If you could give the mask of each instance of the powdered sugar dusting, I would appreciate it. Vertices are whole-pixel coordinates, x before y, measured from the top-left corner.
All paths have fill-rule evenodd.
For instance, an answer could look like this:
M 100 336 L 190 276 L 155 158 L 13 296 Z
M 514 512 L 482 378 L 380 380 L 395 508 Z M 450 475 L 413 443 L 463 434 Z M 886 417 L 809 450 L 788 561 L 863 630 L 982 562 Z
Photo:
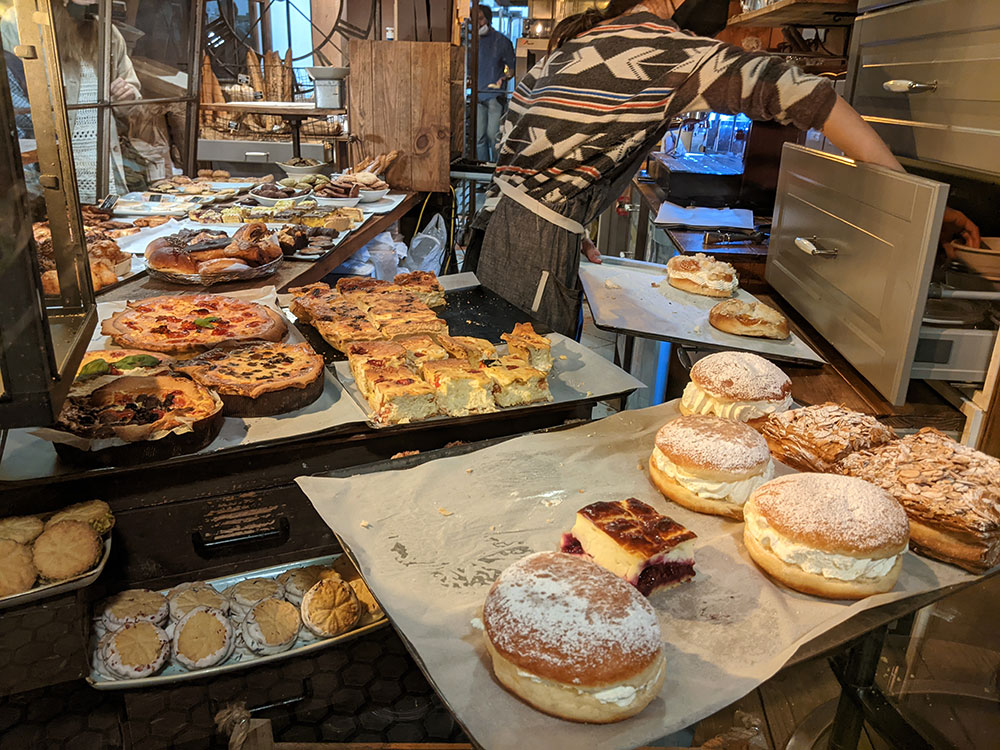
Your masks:
M 750 500 L 771 525 L 796 542 L 815 535 L 840 548 L 863 553 L 889 545 L 902 544 L 908 539 L 909 524 L 902 506 L 884 490 L 864 480 L 829 474 L 794 474 L 780 477 L 766 483 L 755 491 Z
M 575 556 L 543 551 L 527 556 L 506 569 L 494 584 L 484 604 L 483 619 L 491 641 L 498 650 L 540 676 L 569 682 L 573 676 L 582 677 L 582 684 L 605 682 L 621 670 L 644 669 L 661 650 L 661 638 L 658 620 L 653 608 L 635 588 L 594 563 Z
M 766 440 L 755 430 L 743 423 L 707 415 L 686 415 L 673 420 L 659 430 L 655 440 L 656 446 L 670 458 L 683 457 L 699 465 L 724 471 L 745 472 L 768 461 L 770 453 Z
M 729 400 L 742 400 L 749 401 L 782 399 L 791 391 L 791 382 L 787 375 L 771 362 L 757 355 L 745 352 L 724 351 L 707 356 L 695 363 L 690 372 L 691 379 L 712 395 Z

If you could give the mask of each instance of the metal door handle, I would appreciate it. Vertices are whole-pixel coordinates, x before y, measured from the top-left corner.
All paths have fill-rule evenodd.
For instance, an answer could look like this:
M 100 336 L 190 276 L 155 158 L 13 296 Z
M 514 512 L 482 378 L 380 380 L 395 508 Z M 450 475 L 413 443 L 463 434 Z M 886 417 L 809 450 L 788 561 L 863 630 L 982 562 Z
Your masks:
M 810 255 L 824 257 L 836 257 L 840 251 L 836 248 L 826 248 L 816 236 L 809 237 L 796 237 L 794 241 L 796 247 L 805 253 Z
M 893 79 L 883 83 L 883 89 L 888 92 L 893 93 L 923 93 L 936 91 L 938 84 L 936 80 L 928 83 L 915 81 L 906 79 Z

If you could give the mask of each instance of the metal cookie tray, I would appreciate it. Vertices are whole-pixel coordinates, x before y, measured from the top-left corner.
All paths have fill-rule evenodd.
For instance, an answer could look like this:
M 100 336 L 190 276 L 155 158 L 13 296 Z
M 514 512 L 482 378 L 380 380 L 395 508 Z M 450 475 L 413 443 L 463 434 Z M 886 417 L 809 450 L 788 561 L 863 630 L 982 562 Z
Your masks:
M 723 299 L 689 293 L 670 286 L 666 280 L 666 266 L 640 261 L 603 256 L 601 264 L 581 263 L 580 278 L 597 327 L 605 330 L 713 350 L 734 350 L 752 352 L 773 360 L 810 364 L 822 364 L 826 361 L 793 331 L 785 341 L 734 335 L 716 329 L 709 324 L 709 311 Z M 757 299 L 740 288 L 735 297 L 749 302 Z
M 59 582 L 37 586 L 24 592 L 3 597 L 0 597 L 0 609 L 23 605 L 41 599 L 51 597 L 88 586 L 98 578 L 103 570 L 109 558 L 111 550 L 111 534 L 110 532 L 102 539 L 103 547 L 103 553 L 95 568 L 78 576 Z
M 100 638 L 95 631 L 92 635 L 91 649 L 92 655 L 92 670 L 86 681 L 97 690 L 122 690 L 158 686 L 199 679 L 283 660 L 352 640 L 385 626 L 388 621 L 383 611 L 376 619 L 371 619 L 371 614 L 363 614 L 357 627 L 338 636 L 313 640 L 308 640 L 301 635 L 291 649 L 281 653 L 269 655 L 256 655 L 238 644 L 232 655 L 220 665 L 199 670 L 190 671 L 170 660 L 162 671 L 155 676 L 133 679 L 118 679 L 110 677 L 93 666 L 97 659 L 96 649 Z M 312 565 L 329 565 L 336 569 L 344 580 L 350 582 L 361 577 L 349 558 L 340 554 L 319 557 L 290 564 L 279 565 L 205 581 L 220 592 L 243 580 L 256 577 L 273 578 L 290 569 Z M 165 627 L 169 635 L 173 635 L 173 623 Z M 238 637 L 239 623 L 231 618 Z M 171 589 L 163 589 L 160 593 L 167 594 Z

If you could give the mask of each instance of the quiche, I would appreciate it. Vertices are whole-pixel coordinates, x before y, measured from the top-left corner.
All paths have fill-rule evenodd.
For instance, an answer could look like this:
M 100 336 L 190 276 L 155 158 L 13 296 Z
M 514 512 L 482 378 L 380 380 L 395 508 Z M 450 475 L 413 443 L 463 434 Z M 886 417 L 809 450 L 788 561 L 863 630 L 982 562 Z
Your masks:
M 161 459 L 200 450 L 215 438 L 222 424 L 222 402 L 216 393 L 185 377 L 164 375 L 152 376 L 126 376 L 118 378 L 83 396 L 70 396 L 66 401 L 55 428 L 90 441 L 118 440 L 124 443 L 89 450 L 74 444 L 59 442 L 54 446 L 61 457 L 72 462 L 94 465 L 108 465 Z
M 264 305 L 219 295 L 196 294 L 161 296 L 127 303 L 126 308 L 102 322 L 102 333 L 110 337 L 117 346 L 178 355 L 186 355 L 201 352 L 222 344 L 255 341 L 282 341 L 287 333 L 287 326 L 278 312 Z
M 219 394 L 223 403 L 223 413 L 227 416 L 253 417 L 277 415 L 305 407 L 319 397 L 324 387 L 324 359 L 307 343 L 294 344 L 278 343 L 257 343 L 235 347 L 218 347 L 177 364 L 175 369 Z

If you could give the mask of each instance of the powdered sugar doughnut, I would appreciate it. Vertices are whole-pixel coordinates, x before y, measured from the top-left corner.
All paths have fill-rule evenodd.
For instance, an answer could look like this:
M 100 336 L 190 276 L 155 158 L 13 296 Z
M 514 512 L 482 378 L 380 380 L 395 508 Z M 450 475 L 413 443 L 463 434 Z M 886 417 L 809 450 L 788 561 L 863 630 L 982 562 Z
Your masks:
M 787 410 L 792 406 L 791 382 L 787 375 L 776 366 L 760 356 L 744 352 L 725 351 L 709 355 L 695 363 L 690 372 L 690 381 L 683 392 L 679 408 L 682 414 L 708 414 L 744 422 L 759 420 L 770 414 Z

